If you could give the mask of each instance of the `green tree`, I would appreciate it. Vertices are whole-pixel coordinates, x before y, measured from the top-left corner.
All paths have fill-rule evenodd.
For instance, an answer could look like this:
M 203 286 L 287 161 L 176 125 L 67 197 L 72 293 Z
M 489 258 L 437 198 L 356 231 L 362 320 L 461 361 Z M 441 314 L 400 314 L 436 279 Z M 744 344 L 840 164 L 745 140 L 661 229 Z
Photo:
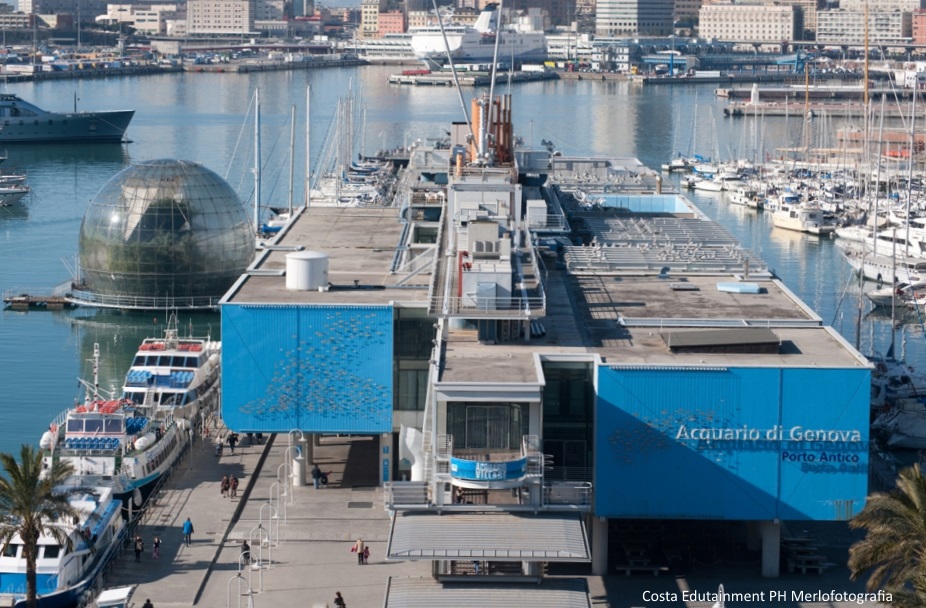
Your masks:
M 23 544 L 23 556 L 26 561 L 27 606 L 34 608 L 37 604 L 36 565 L 38 540 L 44 534 L 52 537 L 69 550 L 72 546 L 66 528 L 52 525 L 60 521 L 72 522 L 81 515 L 79 511 L 72 507 L 68 499 L 71 492 L 62 491 L 63 484 L 74 471 L 69 462 L 57 461 L 47 470 L 43 465 L 43 453 L 25 443 L 21 448 L 19 463 L 12 454 L 0 453 L 0 462 L 5 473 L 0 478 L 0 545 L 4 550 L 17 535 Z
M 848 564 L 853 581 L 866 572 L 870 572 L 866 585 L 869 592 L 882 588 L 893 595 L 892 606 L 898 608 L 926 606 L 926 481 L 918 464 L 900 471 L 895 489 L 885 493 L 876 493 L 869 497 L 861 513 L 850 522 L 851 529 L 866 529 L 866 537 L 850 547 Z

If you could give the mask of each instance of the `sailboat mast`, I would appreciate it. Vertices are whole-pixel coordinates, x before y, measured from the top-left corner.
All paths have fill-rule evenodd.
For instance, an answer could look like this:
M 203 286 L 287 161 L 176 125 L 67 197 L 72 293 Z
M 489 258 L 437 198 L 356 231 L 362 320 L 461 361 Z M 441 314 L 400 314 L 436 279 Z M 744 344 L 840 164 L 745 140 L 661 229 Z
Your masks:
M 311 85 L 305 85 L 305 206 L 308 207 L 312 194 L 312 164 L 309 160 L 309 92 Z
M 910 212 L 912 200 L 913 188 L 912 184 L 914 174 L 913 170 L 916 148 L 915 123 L 917 100 L 918 94 L 919 74 L 915 71 L 914 76 L 913 98 L 911 112 L 911 123 L 910 154 L 908 160 L 908 172 L 907 197 L 905 208 L 906 229 L 905 233 L 904 256 L 910 256 L 909 246 L 910 236 Z
M 290 140 L 289 187 L 289 192 L 288 203 L 290 218 L 292 218 L 293 208 L 294 185 L 295 173 L 294 175 L 295 157 L 295 142 L 296 120 L 296 107 L 293 103 L 291 110 L 291 135 Z
M 865 55 L 864 60 L 863 101 L 866 108 L 868 107 L 869 99 L 869 84 L 868 80 L 869 76 L 869 9 L 867 0 L 866 1 L 864 7 L 864 47 Z
M 259 87 L 255 91 L 255 131 L 254 135 L 255 139 L 254 171 L 255 175 L 255 193 L 254 216 L 254 224 L 255 232 L 259 232 L 260 223 L 259 221 L 261 200 L 260 196 L 261 190 L 261 158 L 260 135 L 260 102 Z

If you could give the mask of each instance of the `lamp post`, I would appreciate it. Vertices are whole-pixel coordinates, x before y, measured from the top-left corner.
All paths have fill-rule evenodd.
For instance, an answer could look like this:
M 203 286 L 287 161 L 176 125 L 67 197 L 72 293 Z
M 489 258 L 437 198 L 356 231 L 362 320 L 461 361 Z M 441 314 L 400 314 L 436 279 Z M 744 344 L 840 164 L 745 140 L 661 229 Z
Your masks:
M 239 570 L 236 576 L 229 578 L 227 585 L 227 599 L 226 608 L 231 608 L 231 586 L 233 581 L 237 582 L 238 608 L 241 608 L 241 585 L 244 584 L 247 588 L 247 595 L 248 599 L 247 608 L 253 608 L 253 593 L 248 582 L 244 580 Z

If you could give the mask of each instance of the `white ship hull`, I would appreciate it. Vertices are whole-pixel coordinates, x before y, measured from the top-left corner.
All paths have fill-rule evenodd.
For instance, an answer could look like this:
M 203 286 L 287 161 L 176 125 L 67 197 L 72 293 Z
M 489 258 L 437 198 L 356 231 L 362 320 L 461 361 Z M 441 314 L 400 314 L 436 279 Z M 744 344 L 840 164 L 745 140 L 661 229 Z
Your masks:
M 482 33 L 472 28 L 454 28 L 446 34 L 446 46 L 442 33 L 435 28 L 416 32 L 411 39 L 411 47 L 416 57 L 433 69 L 440 69 L 448 60 L 448 48 L 455 64 L 487 64 L 491 65 L 495 50 L 495 35 Z M 499 62 L 507 63 L 511 61 L 518 63 L 528 61 L 543 61 L 546 57 L 546 36 L 539 32 L 520 33 L 516 32 L 501 32 L 498 48 Z

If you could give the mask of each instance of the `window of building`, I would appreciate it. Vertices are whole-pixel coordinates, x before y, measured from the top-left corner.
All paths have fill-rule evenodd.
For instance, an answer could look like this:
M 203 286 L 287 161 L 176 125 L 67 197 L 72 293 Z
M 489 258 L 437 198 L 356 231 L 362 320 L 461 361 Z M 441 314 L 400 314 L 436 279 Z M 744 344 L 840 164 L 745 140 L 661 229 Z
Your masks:
M 453 437 L 454 449 L 516 450 L 520 449 L 522 437 L 528 432 L 529 414 L 529 405 L 516 403 L 500 404 L 449 403 L 447 407 L 448 424 L 447 430 Z

